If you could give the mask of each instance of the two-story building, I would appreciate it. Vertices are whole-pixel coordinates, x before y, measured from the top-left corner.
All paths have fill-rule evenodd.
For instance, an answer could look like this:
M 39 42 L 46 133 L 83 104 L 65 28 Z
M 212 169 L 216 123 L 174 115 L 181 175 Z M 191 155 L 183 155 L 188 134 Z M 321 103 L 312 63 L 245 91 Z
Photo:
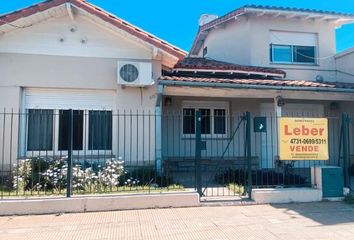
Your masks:
M 163 168 L 188 169 L 195 156 L 196 111 L 200 109 L 202 121 L 201 132 L 206 143 L 202 158 L 210 163 L 220 158 L 242 168 L 245 164 L 245 130 L 242 116 L 245 111 L 251 112 L 252 117 L 261 116 L 266 117 L 267 132 L 252 135 L 252 168 L 257 169 L 276 169 L 278 151 L 277 118 L 281 116 L 297 116 L 330 117 L 330 159 L 335 160 L 339 152 L 340 113 L 351 110 L 354 97 L 353 71 L 351 67 L 352 51 L 336 54 L 335 39 L 335 28 L 354 22 L 354 15 L 301 9 L 246 6 L 235 10 L 221 17 L 204 16 L 188 57 L 186 52 L 85 1 L 79 0 L 53 0 L 37 4 L 24 9 L 0 16 L 0 140 L 1 172 L 10 171 L 19 158 L 39 156 L 43 158 L 53 158 L 67 154 L 68 142 L 68 126 L 67 117 L 69 109 L 75 110 L 72 122 L 74 159 L 85 161 L 101 161 L 114 157 L 123 157 L 127 166 L 155 166 L 160 174 Z M 298 169 L 307 169 L 318 162 L 305 164 L 301 162 L 296 165 Z
M 178 63 L 172 71 L 165 72 L 158 83 L 163 87 L 164 100 L 162 104 L 166 112 L 180 111 L 183 116 L 182 120 L 177 120 L 174 124 L 167 118 L 162 129 L 166 131 L 163 150 L 167 160 L 181 156 L 193 156 L 193 140 L 189 137 L 195 133 L 194 117 L 197 110 L 201 110 L 202 120 L 202 135 L 206 142 L 206 149 L 203 153 L 205 158 L 233 158 L 244 155 L 244 133 L 236 131 L 238 119 L 242 112 L 249 111 L 253 117 L 261 116 L 266 117 L 267 133 L 252 135 L 252 156 L 255 156 L 254 168 L 276 169 L 278 165 L 279 148 L 277 119 L 282 116 L 315 117 L 328 117 L 330 141 L 329 148 L 330 164 L 337 164 L 340 148 L 339 137 L 341 112 L 353 112 L 354 88 L 353 90 L 352 50 L 337 54 L 335 30 L 345 24 L 353 23 L 354 15 L 321 11 L 290 8 L 282 8 L 248 5 L 232 11 L 220 17 L 212 15 L 203 15 L 200 20 L 200 25 L 188 57 Z M 318 161 L 299 161 L 294 163 L 296 168 L 305 168 L 325 163 Z

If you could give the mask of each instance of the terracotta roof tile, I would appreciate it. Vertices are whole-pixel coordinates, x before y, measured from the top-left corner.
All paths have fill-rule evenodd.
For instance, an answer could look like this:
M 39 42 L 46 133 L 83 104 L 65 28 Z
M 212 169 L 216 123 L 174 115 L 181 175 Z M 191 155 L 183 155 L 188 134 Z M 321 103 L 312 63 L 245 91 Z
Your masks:
M 207 83 L 212 83 L 219 84 L 225 83 L 229 84 L 252 85 L 272 86 L 299 87 L 323 88 L 354 88 L 354 85 L 347 84 L 343 83 L 342 84 L 332 83 L 323 83 L 307 81 L 299 80 L 280 80 L 258 79 L 242 79 L 238 78 L 233 79 L 219 78 L 205 77 L 207 78 L 199 77 L 177 76 L 161 76 L 159 79 L 160 84 L 164 84 L 164 81 L 186 82 Z
M 200 58 L 188 57 L 184 59 L 184 60 L 177 63 L 174 68 L 174 71 L 183 70 L 208 70 L 213 71 L 224 70 L 237 71 L 252 72 L 268 74 L 276 74 L 283 75 L 284 78 L 286 74 L 284 71 L 278 69 L 272 68 L 261 67 L 241 65 L 226 62 L 205 58 Z
M 13 22 L 19 19 L 24 18 L 39 12 L 45 11 L 49 9 L 63 4 L 68 2 L 82 9 L 123 30 L 142 40 L 147 42 L 160 49 L 182 60 L 186 56 L 186 52 L 164 41 L 121 19 L 113 15 L 106 12 L 102 9 L 97 7 L 86 1 L 82 0 L 51 0 L 42 2 L 20 10 L 0 16 L 0 26 L 6 24 Z

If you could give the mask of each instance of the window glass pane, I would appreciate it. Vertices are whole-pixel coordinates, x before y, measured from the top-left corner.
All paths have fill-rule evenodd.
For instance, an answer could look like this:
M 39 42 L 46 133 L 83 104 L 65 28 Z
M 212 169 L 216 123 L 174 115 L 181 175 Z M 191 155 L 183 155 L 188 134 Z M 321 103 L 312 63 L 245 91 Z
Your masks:
M 210 134 L 211 132 L 210 128 L 211 126 L 211 114 L 210 109 L 200 109 L 201 117 L 201 134 Z
M 89 114 L 89 150 L 111 150 L 112 148 L 112 112 L 110 111 L 90 111 Z
M 214 112 L 214 133 L 217 134 L 226 134 L 226 110 L 224 109 L 215 109 Z
M 194 134 L 195 132 L 195 109 L 188 108 L 184 108 L 183 111 L 183 134 Z
M 73 150 L 83 150 L 83 125 L 84 111 L 80 110 L 74 110 L 73 113 Z M 59 130 L 58 149 L 61 150 L 67 150 L 68 148 L 68 118 L 69 110 L 60 110 L 59 113 Z
M 272 61 L 275 62 L 292 62 L 292 53 L 291 46 L 277 45 L 272 45 L 273 50 Z
M 293 47 L 294 51 L 294 62 L 303 63 L 315 63 L 315 47 L 299 46 L 295 46 Z
M 27 147 L 28 151 L 41 151 L 52 150 L 53 134 L 53 110 L 32 109 L 28 109 L 28 140 Z

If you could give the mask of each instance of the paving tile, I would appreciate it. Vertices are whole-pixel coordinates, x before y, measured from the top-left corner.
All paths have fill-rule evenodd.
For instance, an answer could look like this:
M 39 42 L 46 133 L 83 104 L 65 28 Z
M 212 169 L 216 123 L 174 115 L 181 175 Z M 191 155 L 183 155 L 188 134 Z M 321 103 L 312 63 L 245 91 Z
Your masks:
M 117 239 L 128 240 L 178 240 L 193 239 L 210 240 L 265 239 L 270 240 L 277 239 L 299 239 L 320 240 L 333 239 L 337 240 L 346 239 L 354 239 L 354 207 L 341 202 L 327 203 L 322 203 L 265 205 L 237 206 L 216 206 L 192 208 L 166 209 L 156 209 L 108 212 L 31 216 L 0 217 L 0 233 L 1 239 L 28 239 L 49 240 L 53 239 L 66 240 L 84 239 L 89 240 Z

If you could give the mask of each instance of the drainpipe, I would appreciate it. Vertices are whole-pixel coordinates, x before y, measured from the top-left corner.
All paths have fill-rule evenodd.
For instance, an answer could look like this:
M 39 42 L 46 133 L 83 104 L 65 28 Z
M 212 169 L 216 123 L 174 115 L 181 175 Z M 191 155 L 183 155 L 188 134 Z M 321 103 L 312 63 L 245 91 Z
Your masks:
M 163 86 L 158 84 L 157 89 L 157 98 L 155 108 L 155 144 L 156 142 L 155 151 L 155 165 L 158 176 L 162 176 L 162 110 L 161 112 L 162 104 Z

